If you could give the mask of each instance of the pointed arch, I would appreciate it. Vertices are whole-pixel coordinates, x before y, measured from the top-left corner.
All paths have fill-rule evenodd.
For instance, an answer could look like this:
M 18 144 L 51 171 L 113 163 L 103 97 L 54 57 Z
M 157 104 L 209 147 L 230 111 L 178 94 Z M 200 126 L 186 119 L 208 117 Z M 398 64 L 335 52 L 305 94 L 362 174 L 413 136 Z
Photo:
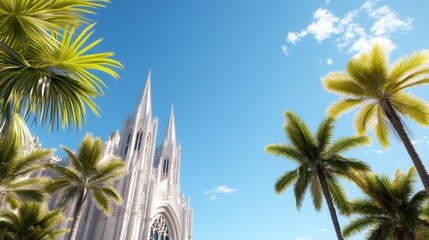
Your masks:
M 169 204 L 163 204 L 160 206 L 154 212 L 153 219 L 154 219 L 151 225 L 151 226 L 161 217 L 163 217 L 164 218 L 168 228 L 169 238 L 168 240 L 179 240 L 180 233 L 179 229 L 179 222 L 177 216 Z M 162 238 L 156 239 L 152 239 L 150 238 L 152 230 L 152 226 L 151 231 L 149 234 L 149 240 L 158 240 Z

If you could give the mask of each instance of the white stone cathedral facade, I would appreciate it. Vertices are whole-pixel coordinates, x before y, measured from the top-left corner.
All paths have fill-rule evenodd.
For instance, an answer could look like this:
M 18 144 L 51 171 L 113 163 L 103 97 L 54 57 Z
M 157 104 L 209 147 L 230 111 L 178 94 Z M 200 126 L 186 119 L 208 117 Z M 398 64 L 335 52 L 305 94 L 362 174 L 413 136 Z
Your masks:
M 123 178 L 115 182 L 115 187 L 120 193 L 124 201 L 121 206 L 116 206 L 111 215 L 107 217 L 95 207 L 94 203 L 88 202 L 80 223 L 76 239 L 81 240 L 192 240 L 192 228 L 193 216 L 189 198 L 186 201 L 184 196 L 180 194 L 180 163 L 181 149 L 176 139 L 174 112 L 172 107 L 171 113 L 164 137 L 160 145 L 156 148 L 156 140 L 158 120 L 152 116 L 151 95 L 151 79 L 150 72 L 147 81 L 133 116 L 128 116 L 125 120 L 121 132 L 115 131 L 105 143 L 105 158 L 112 154 L 122 157 L 127 164 L 128 174 Z

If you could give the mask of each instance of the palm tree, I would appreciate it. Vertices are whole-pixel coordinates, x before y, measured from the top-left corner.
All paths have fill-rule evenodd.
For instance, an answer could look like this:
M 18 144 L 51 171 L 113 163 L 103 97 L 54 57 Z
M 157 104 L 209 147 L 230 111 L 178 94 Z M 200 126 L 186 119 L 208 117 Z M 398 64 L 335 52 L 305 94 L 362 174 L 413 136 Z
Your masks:
M 354 122 L 356 131 L 360 134 L 365 134 L 368 127 L 373 129 L 376 137 L 382 146 L 389 147 L 389 127 L 392 127 L 400 138 L 412 160 L 427 192 L 429 193 L 429 176 L 406 131 L 403 122 L 403 118 L 410 118 L 420 125 L 429 126 L 429 107 L 428 103 L 405 91 L 409 88 L 429 83 L 429 51 L 420 51 L 399 60 L 389 67 L 386 51 L 381 45 L 375 44 L 370 51 L 353 58 L 349 61 L 345 72 L 332 72 L 322 79 L 325 89 L 343 97 L 341 100 L 331 105 L 328 110 L 329 116 L 337 116 L 358 106 L 362 107 L 357 113 Z
M 424 189 L 413 194 L 413 190 L 415 183 L 415 170 L 412 166 L 407 173 L 403 173 L 399 168 L 391 180 L 387 176 L 374 174 L 362 174 L 359 178 L 358 184 L 366 195 L 365 198 L 353 200 L 351 203 L 351 212 L 360 216 L 351 221 L 344 229 L 343 233 L 346 237 L 368 228 L 370 229 L 367 235 L 367 239 L 372 240 L 376 240 L 380 239 L 387 240 L 424 240 L 429 239 L 429 220 L 424 218 L 423 206 L 429 201 L 429 195 Z
M 0 210 L 2 210 L 7 203 L 14 207 L 16 207 L 24 201 L 36 201 L 41 202 L 44 198 L 44 193 L 40 185 L 43 183 L 43 179 L 38 177 L 29 178 L 29 175 L 34 172 L 41 169 L 43 166 L 43 161 L 49 158 L 52 154 L 54 150 L 35 150 L 26 154 L 16 148 L 16 145 L 10 141 L 0 140 Z
M 275 190 L 278 194 L 282 194 L 288 186 L 294 183 L 294 192 L 298 209 L 301 207 L 306 191 L 310 188 L 314 206 L 317 211 L 320 211 L 323 202 L 322 195 L 323 194 L 328 206 L 331 217 L 338 239 L 343 239 L 334 204 L 344 213 L 348 213 L 348 203 L 346 199 L 344 190 L 338 182 L 337 177 L 341 177 L 349 179 L 352 171 L 360 172 L 369 170 L 369 166 L 363 162 L 342 156 L 341 154 L 354 148 L 368 143 L 369 139 L 364 136 L 353 136 L 341 138 L 331 143 L 334 125 L 334 119 L 328 118 L 321 122 L 315 135 L 312 134 L 304 122 L 297 116 L 290 112 L 285 112 L 286 122 L 284 129 L 290 144 L 286 145 L 282 144 L 270 144 L 265 149 L 268 153 L 290 159 L 298 164 L 296 169 L 284 173 L 275 184 Z
M 109 215 L 112 207 L 112 202 L 121 203 L 122 199 L 120 195 L 113 186 L 112 181 L 117 179 L 126 174 L 126 164 L 118 157 L 112 156 L 103 160 L 103 144 L 100 138 L 94 138 L 88 133 L 83 139 L 76 154 L 64 146 L 62 148 L 67 154 L 70 160 L 70 165 L 65 167 L 57 164 L 51 164 L 50 167 L 58 176 L 54 178 L 47 188 L 48 192 L 61 192 L 60 206 L 64 207 L 74 201 L 76 201 L 73 214 L 73 219 L 69 239 L 75 239 L 76 234 L 80 219 L 86 203 L 89 198 L 95 202 L 96 206 L 106 214 Z
M 79 33 L 75 32 L 82 22 L 88 22 L 84 14 L 93 13 L 91 9 L 103 6 L 106 0 L 5 0 L 0 2 L 0 134 L 7 139 L 17 139 L 17 143 L 22 145 L 28 135 L 24 122 L 32 117 L 34 122 L 49 125 L 49 129 L 74 126 L 81 127 L 85 120 L 86 106 L 90 108 L 94 113 L 98 114 L 93 98 L 103 93 L 104 82 L 94 74 L 93 70 L 101 71 L 117 79 L 118 75 L 113 69 L 122 67 L 121 63 L 111 58 L 114 54 L 110 52 L 95 53 L 93 48 L 100 43 L 101 39 L 92 42 L 88 40 L 93 33 L 94 24 L 90 24 Z
M 44 204 L 25 202 L 16 210 L 9 210 L 0 212 L 0 235 L 1 239 L 8 240 L 53 240 L 58 239 L 55 237 L 68 231 L 66 230 L 57 230 L 56 227 L 65 219 L 59 209 L 48 211 Z

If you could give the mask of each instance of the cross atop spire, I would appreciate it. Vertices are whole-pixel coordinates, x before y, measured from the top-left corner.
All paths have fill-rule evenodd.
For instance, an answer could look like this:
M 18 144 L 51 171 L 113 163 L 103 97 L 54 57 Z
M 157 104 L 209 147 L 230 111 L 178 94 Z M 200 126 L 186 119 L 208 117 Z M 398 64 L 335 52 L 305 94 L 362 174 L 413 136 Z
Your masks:
M 169 145 L 176 145 L 176 132 L 175 128 L 174 111 L 174 105 L 172 105 L 169 121 L 165 134 L 164 141 L 164 143 L 166 143 Z
M 135 117 L 137 117 L 137 115 L 140 115 L 139 118 L 143 118 L 141 117 L 147 118 L 147 119 L 151 117 L 151 70 L 149 70 L 149 71 L 145 87 L 140 97 L 140 99 L 135 112 Z

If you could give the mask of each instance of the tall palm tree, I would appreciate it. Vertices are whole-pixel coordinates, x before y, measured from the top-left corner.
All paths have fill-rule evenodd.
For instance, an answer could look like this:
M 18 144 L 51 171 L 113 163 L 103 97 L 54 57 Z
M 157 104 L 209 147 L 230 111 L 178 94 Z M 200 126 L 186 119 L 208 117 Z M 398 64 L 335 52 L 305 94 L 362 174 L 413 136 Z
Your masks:
M 365 134 L 367 128 L 372 128 L 380 144 L 385 147 L 389 147 L 389 127 L 392 127 L 400 138 L 412 160 L 427 192 L 429 193 L 429 176 L 404 127 L 403 118 L 410 118 L 420 125 L 429 126 L 429 107 L 428 103 L 405 91 L 410 88 L 429 83 L 429 51 L 420 51 L 399 60 L 390 66 L 385 49 L 380 44 L 375 44 L 370 51 L 353 58 L 349 61 L 345 72 L 330 72 L 322 81 L 325 89 L 343 97 L 341 100 L 331 105 L 328 110 L 328 115 L 337 116 L 356 107 L 361 106 L 355 117 L 354 123 L 356 131 L 360 134 Z
M 293 184 L 297 208 L 301 207 L 306 191 L 310 188 L 314 206 L 317 211 L 320 211 L 323 202 L 322 193 L 325 198 L 338 239 L 343 239 L 334 203 L 342 213 L 348 213 L 348 203 L 346 199 L 344 190 L 338 182 L 337 177 L 349 179 L 352 172 L 368 171 L 370 169 L 367 164 L 352 158 L 347 158 L 340 154 L 357 147 L 368 143 L 369 139 L 364 136 L 357 136 L 343 137 L 331 143 L 334 126 L 334 119 L 328 118 L 321 122 L 315 135 L 312 134 L 306 124 L 297 116 L 290 112 L 285 112 L 286 122 L 284 129 L 290 144 L 271 144 L 267 146 L 265 150 L 269 153 L 278 156 L 284 157 L 293 161 L 298 164 L 296 169 L 284 173 L 275 184 L 275 190 L 278 194 L 282 194 L 286 188 Z
M 73 214 L 73 219 L 69 239 L 75 239 L 81 216 L 88 198 L 92 199 L 98 208 L 108 215 L 111 210 L 113 202 L 120 203 L 123 201 L 120 195 L 115 189 L 112 182 L 126 174 L 126 164 L 118 157 L 112 156 L 103 160 L 103 144 L 100 138 L 94 138 L 88 133 L 81 142 L 76 154 L 64 146 L 62 148 L 67 154 L 70 160 L 70 165 L 65 167 L 57 164 L 51 164 L 50 167 L 58 176 L 53 178 L 53 181 L 48 185 L 47 190 L 51 192 L 61 191 L 60 207 L 64 207 L 74 201 L 76 201 Z
M 44 198 L 44 193 L 41 185 L 43 182 L 43 178 L 35 177 L 29 178 L 29 175 L 34 172 L 41 169 L 43 166 L 43 161 L 49 158 L 52 154 L 54 150 L 35 150 L 28 153 L 24 153 L 16 148 L 16 145 L 10 141 L 0 140 L 0 210 L 2 210 L 6 204 L 10 204 L 12 207 L 16 207 L 24 201 L 36 201 L 41 202 Z
M 413 193 L 413 189 L 415 184 L 415 170 L 412 166 L 407 173 L 403 173 L 399 168 L 391 180 L 387 176 L 374 174 L 362 174 L 359 178 L 358 184 L 366 195 L 365 198 L 353 200 L 351 203 L 351 212 L 360 216 L 351 221 L 344 229 L 343 233 L 346 237 L 369 228 L 367 235 L 367 239 L 372 240 L 384 239 L 385 240 L 424 240 L 429 239 L 429 223 L 428 219 L 424 219 L 424 205 L 429 201 L 429 194 L 424 190 Z
M 60 230 L 56 229 L 59 224 L 65 219 L 59 209 L 48 211 L 44 204 L 25 202 L 19 206 L 17 210 L 9 210 L 0 212 L 0 238 L 6 240 L 55 240 L 57 236 L 66 232 L 64 229 Z
M 81 126 L 85 121 L 86 106 L 97 115 L 97 107 L 92 99 L 103 93 L 104 82 L 94 74 L 93 70 L 104 72 L 117 79 L 118 75 L 113 69 L 122 67 L 121 63 L 111 58 L 114 54 L 110 52 L 94 53 L 94 47 L 100 43 L 101 38 L 90 43 L 89 39 L 93 33 L 94 24 L 90 24 L 79 33 L 75 31 L 81 24 L 88 22 L 84 14 L 93 13 L 91 9 L 103 6 L 107 0 L 5 0 L 0 2 L 0 134 L 7 139 L 17 139 L 17 143 L 22 145 L 29 132 L 21 130 L 27 128 L 23 123 L 31 117 L 35 123 L 48 124 L 50 129 L 61 127 Z

